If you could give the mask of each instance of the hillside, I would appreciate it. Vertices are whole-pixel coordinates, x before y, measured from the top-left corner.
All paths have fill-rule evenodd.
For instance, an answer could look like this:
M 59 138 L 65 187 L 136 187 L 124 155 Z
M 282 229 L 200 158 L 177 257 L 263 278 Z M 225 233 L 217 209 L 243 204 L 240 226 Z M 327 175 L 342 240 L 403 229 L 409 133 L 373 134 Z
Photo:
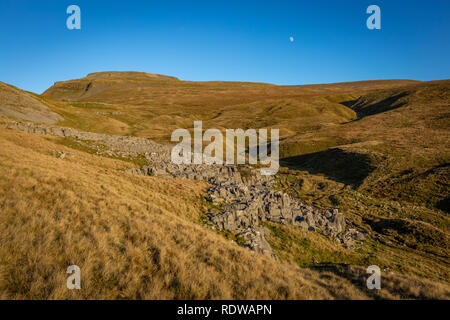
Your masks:
M 11 85 L 0 82 L 0 116 L 12 118 L 33 121 L 39 123 L 53 124 L 64 119 L 57 114 L 49 110 L 46 104 L 42 102 L 40 98 L 32 94 L 19 89 Z
M 323 85 L 293 86 L 277 86 L 269 84 L 233 82 L 197 82 L 143 77 L 130 79 L 128 71 L 122 76 L 115 72 L 113 79 L 108 78 L 111 73 L 105 72 L 83 78 L 56 83 L 41 95 L 45 98 L 65 103 L 63 107 L 53 109 L 63 114 L 66 120 L 64 125 L 97 132 L 104 132 L 103 123 L 113 121 L 115 125 L 109 126 L 109 133 L 128 134 L 150 138 L 160 141 L 169 141 L 171 132 L 178 128 L 192 128 L 194 120 L 203 120 L 205 127 L 222 128 L 246 128 L 279 127 L 281 136 L 289 136 L 299 132 L 314 130 L 319 127 L 339 124 L 356 118 L 355 112 L 339 103 L 356 97 L 362 93 L 377 89 L 393 88 L 407 84 L 420 82 L 405 80 L 390 80 L 368 81 Z
M 358 119 L 335 127 L 322 128 L 313 132 L 297 134 L 285 140 L 285 153 L 293 155 L 284 159 L 284 163 L 291 168 L 306 169 L 317 174 L 323 174 L 335 180 L 382 199 L 402 200 L 431 208 L 437 208 L 449 212 L 448 202 L 450 145 L 449 124 L 450 81 L 445 80 L 385 90 L 378 90 L 345 103 L 358 114 Z M 351 168 L 347 163 L 355 163 Z
M 143 77 L 130 79 L 130 73 L 106 72 L 80 79 L 57 83 L 43 94 L 46 99 L 64 101 L 64 106 L 54 109 L 67 119 L 62 124 L 90 131 L 141 136 L 164 142 L 169 141 L 171 132 L 179 127 L 192 130 L 193 120 L 203 120 L 203 128 L 280 128 L 281 155 L 290 168 L 304 168 L 308 166 L 305 161 L 314 162 L 314 172 L 334 175 L 334 179 L 356 187 L 370 189 L 380 197 L 387 196 L 394 200 L 398 198 L 448 211 L 448 185 L 445 181 L 448 171 L 448 149 L 442 146 L 448 145 L 448 122 L 449 81 L 424 82 L 405 80 L 386 80 L 300 86 L 278 86 L 266 84 L 230 82 L 194 82 Z M 326 159 L 332 154 L 345 161 L 355 161 L 356 167 L 350 172 L 334 167 Z M 376 192 L 369 186 L 376 180 Z M 403 193 L 405 184 L 409 185 L 407 194 Z M 82 89 L 75 91 L 68 90 L 77 86 Z
M 184 81 L 173 77 L 137 72 L 99 72 L 80 79 L 57 82 L 40 96 L 25 94 L 60 116 L 57 126 L 52 129 L 9 122 L 14 118 L 37 121 L 12 115 L 0 118 L 10 129 L 0 126 L 0 150 L 3 196 L 0 201 L 3 214 L 0 223 L 3 244 L 0 254 L 0 292 L 2 297 L 25 298 L 70 298 L 60 283 L 65 276 L 58 268 L 76 262 L 85 270 L 88 290 L 76 298 L 229 298 L 233 299 L 386 298 L 449 298 L 449 211 L 450 80 L 424 82 L 408 80 L 384 80 L 298 86 L 280 86 L 261 83 Z M 214 169 L 175 169 L 164 159 L 172 130 L 179 128 L 193 129 L 193 120 L 203 120 L 203 128 L 280 128 L 281 167 L 273 182 L 294 212 L 306 210 L 309 221 L 306 229 L 295 223 L 282 223 L 270 213 L 255 226 L 253 222 L 244 221 L 264 234 L 256 243 L 277 258 L 247 250 L 245 240 L 247 234 L 234 225 L 218 230 L 215 225 L 217 214 L 233 213 L 231 206 L 215 201 L 214 192 L 238 203 L 251 221 L 256 218 L 239 203 L 250 198 L 239 198 L 234 191 L 261 187 L 255 180 L 232 185 L 233 191 L 210 178 L 216 175 Z M 365 289 L 365 268 L 373 263 L 383 269 L 383 290 L 376 292 Z M 336 209 L 345 217 L 345 230 L 336 234 L 323 226 L 327 213 Z M 136 139 L 126 145 L 135 151 L 117 150 L 117 142 Z M 246 177 L 250 169 L 240 166 L 239 174 Z M 277 192 L 263 189 L 273 200 Z M 93 133 L 108 134 L 100 140 Z M 34 267 L 33 261 L 39 261 L 40 269 Z
M 287 261 L 280 262 L 238 246 L 216 231 L 205 227 L 200 220 L 203 205 L 201 199 L 205 185 L 193 180 L 137 176 L 126 173 L 123 169 L 135 166 L 128 159 L 116 159 L 90 152 L 85 148 L 66 147 L 67 141 L 50 136 L 36 135 L 2 127 L 0 129 L 1 193 L 0 204 L 2 211 L 0 218 L 0 295 L 2 299 L 64 299 L 68 298 L 101 299 L 329 299 L 404 298 L 446 298 L 450 293 L 448 285 L 421 279 L 416 276 L 391 273 L 384 278 L 384 290 L 378 294 L 365 288 L 363 279 L 365 268 L 354 266 L 340 274 L 331 271 L 301 268 Z M 82 271 L 82 290 L 67 291 L 65 269 L 72 264 L 78 264 Z M 325 243 L 338 253 L 347 255 L 346 251 L 330 241 Z M 66 154 L 63 159 L 51 150 Z M 314 242 L 324 243 L 317 235 Z M 304 236 L 308 232 L 297 230 Z

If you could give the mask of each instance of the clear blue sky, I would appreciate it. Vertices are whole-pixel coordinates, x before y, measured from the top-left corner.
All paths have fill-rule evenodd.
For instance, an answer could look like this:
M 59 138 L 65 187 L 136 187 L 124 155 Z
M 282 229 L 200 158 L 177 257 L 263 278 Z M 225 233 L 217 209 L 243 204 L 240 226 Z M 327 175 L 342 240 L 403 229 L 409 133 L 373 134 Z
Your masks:
M 172 75 L 181 79 L 202 81 L 213 80 L 268 82 L 278 84 L 303 84 L 375 79 L 402 78 L 424 80 L 450 78 L 450 0 L 417 1 L 343 0 L 289 1 L 245 0 L 171 1 L 53 0 L 0 0 L 0 80 L 30 91 L 40 93 L 57 81 L 83 77 L 90 72 L 113 70 L 129 70 Z M 75 3 L 81 7 L 82 30 L 67 30 L 66 25 L 66 7 Z M 366 26 L 366 7 L 376 3 L 381 9 L 381 30 L 368 30 Z

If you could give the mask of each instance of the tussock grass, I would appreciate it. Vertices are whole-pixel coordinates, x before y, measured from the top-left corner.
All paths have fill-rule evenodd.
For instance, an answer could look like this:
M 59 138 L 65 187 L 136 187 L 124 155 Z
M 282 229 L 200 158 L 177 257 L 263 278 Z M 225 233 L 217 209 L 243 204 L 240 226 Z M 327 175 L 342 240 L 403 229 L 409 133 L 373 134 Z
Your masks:
M 122 172 L 127 163 L 98 156 L 56 145 L 43 137 L 5 129 L 0 127 L 0 191 L 0 296 L 4 299 L 126 299 L 213 299 L 217 298 L 240 299 L 306 299 L 317 298 L 326 299 L 339 298 L 358 299 L 371 297 L 364 288 L 357 286 L 333 272 L 304 269 L 286 262 L 278 262 L 240 247 L 197 222 L 203 205 L 200 201 L 205 185 L 201 183 L 183 180 L 135 176 Z M 66 288 L 66 268 L 73 263 L 81 267 L 82 289 L 71 291 Z M 433 282 L 428 288 L 427 297 L 446 297 L 448 288 Z M 75 157 L 60 159 L 50 156 L 49 150 L 58 148 L 75 153 Z M 403 296 L 387 292 L 392 299 Z M 420 281 L 407 278 L 406 283 Z
M 123 172 L 124 167 L 140 165 L 140 159 L 119 159 L 97 155 L 94 147 L 65 139 L 45 138 L 0 128 L 0 297 L 18 299 L 112 298 L 163 299 L 284 299 L 449 298 L 448 208 L 449 118 L 449 81 L 421 82 L 402 80 L 361 82 L 304 86 L 277 86 L 266 84 L 223 82 L 188 82 L 157 75 L 108 73 L 91 75 L 86 78 L 57 83 L 41 96 L 27 93 L 65 118 L 59 125 L 100 133 L 143 136 L 167 143 L 173 130 L 179 128 L 192 129 L 193 120 L 203 120 L 203 128 L 280 128 L 281 156 L 287 158 L 278 175 L 278 188 L 289 192 L 300 200 L 322 208 L 338 207 L 350 226 L 366 232 L 371 237 L 352 252 L 320 234 L 268 223 L 271 233 L 268 240 L 280 258 L 278 262 L 240 247 L 229 240 L 240 241 L 233 235 L 208 229 L 205 211 L 211 205 L 202 201 L 206 184 L 185 180 L 133 176 Z M 382 272 L 382 290 L 377 292 L 365 290 L 365 269 L 371 263 L 394 272 Z M 78 264 L 82 271 L 82 291 L 66 290 L 66 269 L 69 264 Z M 77 157 L 60 159 L 51 156 L 50 149 L 75 153 Z
M 3 299 L 18 298 L 44 299 L 77 298 L 151 298 L 155 299 L 200 298 L 329 298 L 333 296 L 306 278 L 299 269 L 283 265 L 234 245 L 214 232 L 195 223 L 200 211 L 199 198 L 203 185 L 185 180 L 161 179 L 133 176 L 122 172 L 123 162 L 78 152 L 74 158 L 58 159 L 49 155 L 48 150 L 58 147 L 41 137 L 1 128 L 0 149 L 1 169 L 0 262 L 0 294 Z M 65 286 L 67 275 L 64 270 L 72 263 L 80 266 L 82 273 L 82 291 L 69 291 Z M 359 296 L 357 292 L 349 292 L 348 297 Z

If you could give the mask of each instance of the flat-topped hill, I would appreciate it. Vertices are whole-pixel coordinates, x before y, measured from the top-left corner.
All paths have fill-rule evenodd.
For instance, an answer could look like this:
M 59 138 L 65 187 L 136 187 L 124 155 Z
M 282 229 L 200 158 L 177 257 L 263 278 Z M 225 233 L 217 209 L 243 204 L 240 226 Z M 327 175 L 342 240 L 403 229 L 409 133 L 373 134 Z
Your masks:
M 146 79 L 173 80 L 178 80 L 178 78 L 170 76 L 162 75 L 143 72 L 127 71 L 121 72 L 123 71 L 107 71 L 103 72 L 96 72 L 88 74 L 85 78 L 94 79 L 111 79 L 109 80 L 116 79 Z
M 153 99 L 166 100 L 176 99 L 176 101 L 185 102 L 194 99 L 197 103 L 207 105 L 211 107 L 215 106 L 217 101 L 222 105 L 240 102 L 250 102 L 266 98 L 288 97 L 292 96 L 307 95 L 365 92 L 372 90 L 393 88 L 404 85 L 419 83 L 419 81 L 409 80 L 381 80 L 335 83 L 329 84 L 279 86 L 274 84 L 230 81 L 183 81 L 175 77 L 141 72 L 130 72 L 109 71 L 91 73 L 83 78 L 57 82 L 41 95 L 57 100 L 72 101 L 80 101 L 136 104 L 141 105 L 151 103 Z M 136 96 L 136 100 L 130 101 L 130 95 Z

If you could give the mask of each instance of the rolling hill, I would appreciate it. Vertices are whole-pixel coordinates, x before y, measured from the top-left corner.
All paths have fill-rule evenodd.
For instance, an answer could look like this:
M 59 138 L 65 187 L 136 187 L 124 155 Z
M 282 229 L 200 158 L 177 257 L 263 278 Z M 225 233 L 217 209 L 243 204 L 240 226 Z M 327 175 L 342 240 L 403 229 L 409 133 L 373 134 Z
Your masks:
M 8 298 L 229 298 L 233 299 L 374 298 L 449 298 L 449 209 L 450 81 L 383 80 L 300 86 L 282 86 L 260 83 L 183 81 L 174 77 L 137 72 L 99 72 L 80 79 L 57 82 L 40 96 L 5 85 L 3 91 L 26 97 L 16 103 L 27 108 L 39 107 L 58 126 L 111 135 L 125 135 L 148 138 L 161 143 L 168 143 L 173 130 L 179 128 L 193 129 L 193 120 L 202 120 L 204 128 L 280 128 L 281 169 L 276 177 L 276 188 L 309 205 L 324 209 L 335 208 L 344 213 L 348 227 L 366 234 L 367 238 L 347 248 L 323 234 L 268 221 L 262 223 L 270 231 L 267 240 L 279 261 L 252 252 L 229 240 L 234 237 L 210 229 L 203 221 L 206 184 L 194 180 L 129 175 L 123 169 L 145 165 L 139 159 L 113 155 L 105 148 L 80 139 L 58 138 L 0 128 L 2 182 L 1 215 L 0 294 Z M 75 262 L 85 271 L 87 291 L 79 295 L 68 293 L 61 282 L 66 275 L 58 269 Z M 375 292 L 364 289 L 365 268 L 373 263 L 383 269 L 383 290 Z M 19 119 L 40 122 L 38 118 L 29 118 L 5 111 L 1 116 L 3 122 Z M 76 155 L 62 159 L 52 156 L 51 149 Z

